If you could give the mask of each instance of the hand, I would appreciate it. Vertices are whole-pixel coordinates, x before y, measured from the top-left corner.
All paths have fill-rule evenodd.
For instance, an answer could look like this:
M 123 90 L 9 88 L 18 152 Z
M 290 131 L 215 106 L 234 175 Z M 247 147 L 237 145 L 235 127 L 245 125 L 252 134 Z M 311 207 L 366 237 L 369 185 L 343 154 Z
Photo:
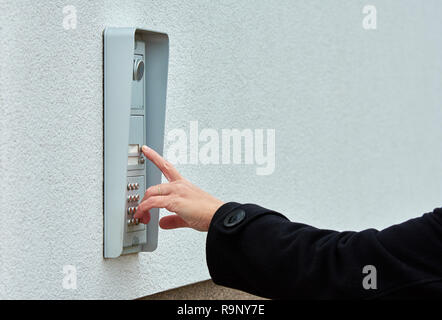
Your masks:
M 166 229 L 173 229 L 183 227 L 189 227 L 199 231 L 208 231 L 209 226 L 212 218 L 217 209 L 223 205 L 223 202 L 219 200 L 195 186 L 181 176 L 177 170 L 167 161 L 151 148 L 144 146 L 142 148 L 143 154 L 159 168 L 170 183 L 159 184 L 148 188 L 138 208 L 134 217 L 140 219 L 142 223 L 148 224 L 150 217 L 149 210 L 153 208 L 164 208 L 177 214 L 163 217 L 159 223 L 161 228 Z

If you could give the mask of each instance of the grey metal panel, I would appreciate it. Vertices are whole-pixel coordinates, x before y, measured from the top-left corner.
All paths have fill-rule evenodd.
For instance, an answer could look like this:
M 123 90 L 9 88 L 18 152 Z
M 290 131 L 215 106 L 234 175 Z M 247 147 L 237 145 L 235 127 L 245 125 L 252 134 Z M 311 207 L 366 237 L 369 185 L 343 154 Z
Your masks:
M 105 72 L 104 85 L 104 183 L 104 257 L 118 257 L 122 251 L 125 217 L 120 213 L 125 211 L 125 195 L 126 181 L 127 153 L 129 137 L 129 122 L 132 75 L 131 70 L 132 66 L 135 28 L 110 28 L 104 30 L 104 68 Z
M 152 217 L 150 223 L 145 228 L 147 243 L 141 244 L 142 238 L 139 245 L 124 247 L 124 238 L 127 231 L 126 206 L 127 197 L 126 188 L 130 173 L 146 177 L 146 187 L 161 183 L 161 172 L 151 163 L 147 161 L 145 166 L 130 168 L 138 170 L 128 171 L 128 143 L 143 144 L 139 138 L 140 130 L 144 130 L 144 142 L 162 154 L 164 141 L 164 129 L 167 83 L 169 43 L 167 34 L 132 28 L 106 28 L 104 32 L 104 257 L 109 258 L 117 257 L 123 253 L 133 253 L 141 251 L 153 251 L 157 248 L 159 209 L 151 210 Z M 134 55 L 143 53 L 138 46 L 134 49 L 135 39 L 142 41 L 146 44 L 144 57 L 145 67 L 143 104 L 146 108 L 131 109 L 133 88 L 133 83 L 132 79 Z M 138 115 L 135 121 L 128 120 L 135 115 Z M 140 119 L 144 119 L 144 129 L 140 123 Z M 138 87 L 135 92 L 141 92 Z
M 147 33 L 146 41 L 146 69 L 145 73 L 146 97 L 146 144 L 162 155 L 163 153 L 166 104 L 169 54 L 169 39 L 167 34 L 155 33 Z M 151 217 L 151 221 L 148 225 L 147 244 L 143 246 L 143 251 L 155 251 L 158 241 L 158 231 L 159 209 L 150 209 Z M 151 162 L 147 160 L 147 188 L 153 185 L 160 184 L 162 174 L 158 168 Z

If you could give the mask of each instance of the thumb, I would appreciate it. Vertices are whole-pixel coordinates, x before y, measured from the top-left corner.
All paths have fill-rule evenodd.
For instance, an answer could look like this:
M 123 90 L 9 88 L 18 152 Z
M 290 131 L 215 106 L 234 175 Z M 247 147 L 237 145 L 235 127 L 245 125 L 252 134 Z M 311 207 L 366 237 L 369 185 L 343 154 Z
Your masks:
M 159 224 L 162 229 L 173 229 L 178 228 L 189 227 L 188 223 L 182 219 L 182 218 L 177 215 L 169 215 L 162 218 L 161 217 Z

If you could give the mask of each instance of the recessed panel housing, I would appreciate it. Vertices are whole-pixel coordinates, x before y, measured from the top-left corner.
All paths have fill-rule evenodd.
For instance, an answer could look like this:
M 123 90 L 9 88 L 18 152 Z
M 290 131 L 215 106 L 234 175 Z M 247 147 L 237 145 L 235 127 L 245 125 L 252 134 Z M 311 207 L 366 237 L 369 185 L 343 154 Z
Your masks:
M 140 148 L 145 144 L 162 154 L 164 141 L 164 129 L 167 83 L 169 45 L 167 34 L 132 28 L 106 28 L 104 32 L 104 257 L 113 258 L 126 254 L 155 250 L 158 242 L 158 209 L 151 210 L 151 220 L 146 226 L 133 217 L 147 187 L 161 183 L 161 172 L 151 163 L 145 159 Z

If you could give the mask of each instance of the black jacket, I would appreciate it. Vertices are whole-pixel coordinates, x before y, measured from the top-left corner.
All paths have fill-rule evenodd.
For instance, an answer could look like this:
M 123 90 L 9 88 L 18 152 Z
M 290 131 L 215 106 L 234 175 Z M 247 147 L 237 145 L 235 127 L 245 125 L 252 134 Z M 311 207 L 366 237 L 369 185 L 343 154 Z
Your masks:
M 401 298 L 442 298 L 442 209 L 437 209 L 420 217 L 380 231 L 370 229 L 359 232 L 340 232 L 318 229 L 304 224 L 291 222 L 281 214 L 253 204 L 242 204 L 231 202 L 222 206 L 214 215 L 207 236 L 206 248 L 207 264 L 213 281 L 217 284 L 242 290 L 259 296 L 276 299 L 353 299 L 376 298 L 382 299 Z

